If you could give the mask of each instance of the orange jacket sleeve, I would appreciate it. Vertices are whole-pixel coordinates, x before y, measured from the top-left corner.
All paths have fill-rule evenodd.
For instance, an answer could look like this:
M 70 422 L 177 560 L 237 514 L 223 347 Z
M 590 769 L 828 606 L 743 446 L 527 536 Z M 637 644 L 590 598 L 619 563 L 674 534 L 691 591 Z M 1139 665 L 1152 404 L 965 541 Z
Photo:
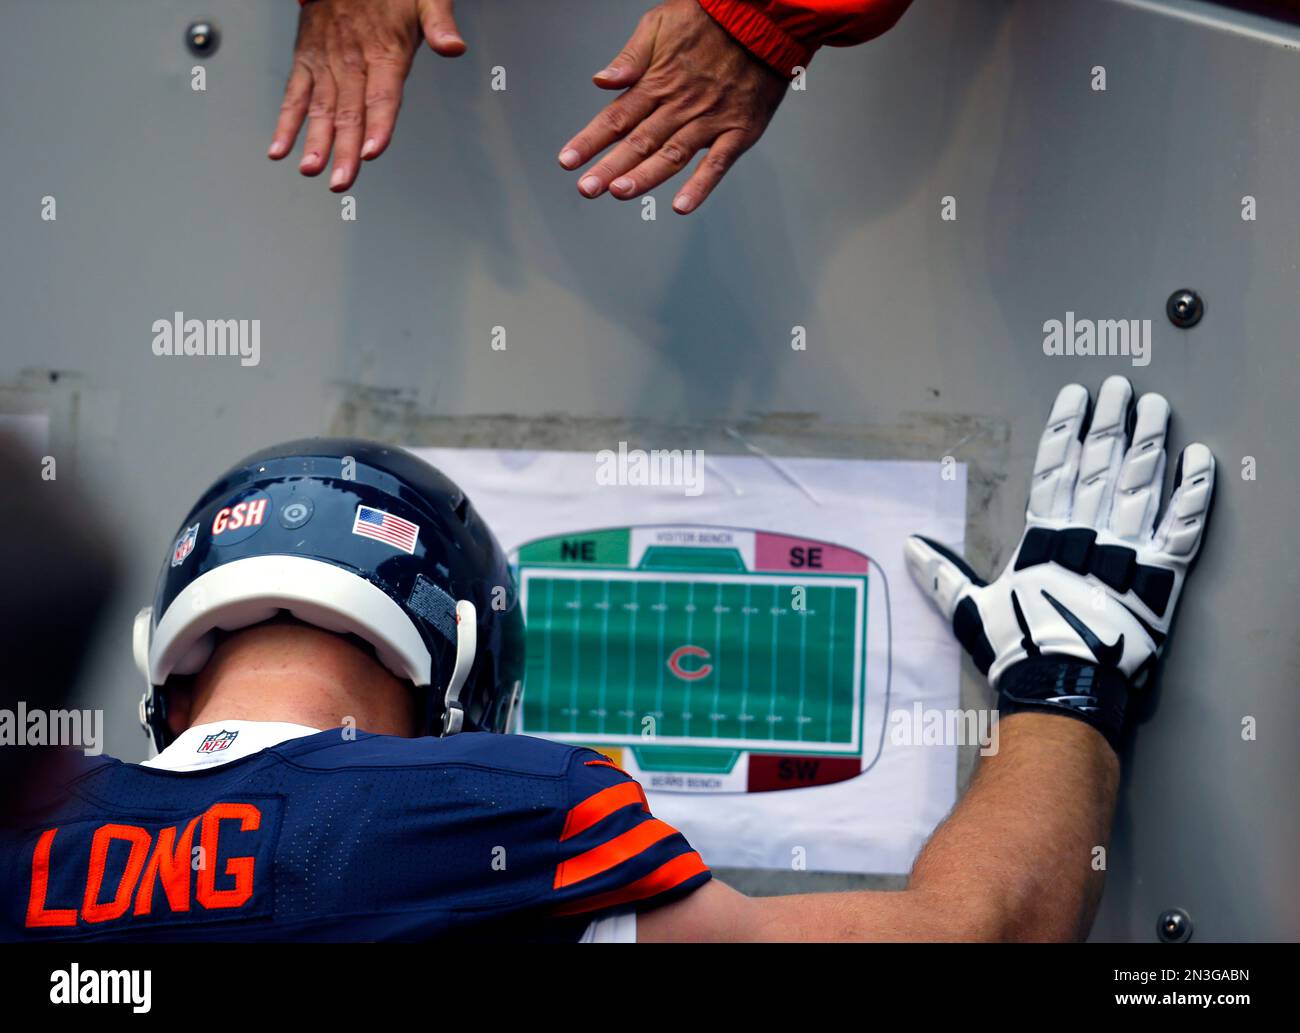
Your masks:
M 877 37 L 892 28 L 912 0 L 698 0 L 703 9 L 740 43 L 775 70 L 788 77 L 793 75 L 794 68 L 807 65 L 819 46 L 853 46 Z

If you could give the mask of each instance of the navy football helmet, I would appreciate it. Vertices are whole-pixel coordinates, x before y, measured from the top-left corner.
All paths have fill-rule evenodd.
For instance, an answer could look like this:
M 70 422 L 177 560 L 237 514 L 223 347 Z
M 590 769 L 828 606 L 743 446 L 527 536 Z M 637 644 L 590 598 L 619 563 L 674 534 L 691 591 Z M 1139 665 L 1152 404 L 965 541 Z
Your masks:
M 197 673 L 211 656 L 218 630 L 231 631 L 267 621 L 285 611 L 307 624 L 362 638 L 391 672 L 411 682 L 422 696 L 423 733 L 449 735 L 463 730 L 508 732 L 518 702 L 524 662 L 523 624 L 515 582 L 500 544 L 458 487 L 433 467 L 401 449 L 350 439 L 303 439 L 251 454 L 218 479 L 187 514 L 163 563 L 153 604 L 135 618 L 135 658 L 148 683 L 140 705 L 140 719 L 159 751 L 173 739 L 165 719 L 167 678 Z

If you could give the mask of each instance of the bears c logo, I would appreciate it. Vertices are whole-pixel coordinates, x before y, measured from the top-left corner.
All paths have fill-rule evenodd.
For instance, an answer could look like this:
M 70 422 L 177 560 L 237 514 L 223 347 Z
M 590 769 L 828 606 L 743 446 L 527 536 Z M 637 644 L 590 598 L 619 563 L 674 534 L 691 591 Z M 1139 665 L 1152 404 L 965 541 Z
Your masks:
M 708 676 L 713 669 L 711 664 L 704 663 L 697 667 L 689 669 L 682 666 L 683 659 L 687 657 L 696 657 L 707 661 L 710 657 L 709 652 L 701 647 L 690 645 L 684 645 L 674 650 L 668 659 L 667 664 L 671 672 L 677 677 L 685 681 L 696 681 Z

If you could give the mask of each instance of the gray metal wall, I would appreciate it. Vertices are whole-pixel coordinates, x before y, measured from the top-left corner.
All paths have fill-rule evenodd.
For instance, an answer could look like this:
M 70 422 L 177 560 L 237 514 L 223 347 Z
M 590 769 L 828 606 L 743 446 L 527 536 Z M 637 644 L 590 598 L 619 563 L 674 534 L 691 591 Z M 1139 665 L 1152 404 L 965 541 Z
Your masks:
M 819 55 L 805 92 L 790 94 L 766 136 L 697 215 L 679 219 L 659 190 L 660 218 L 647 223 L 635 205 L 581 200 L 553 156 L 602 100 L 587 77 L 617 51 L 645 5 L 581 0 L 460 4 L 471 53 L 455 63 L 419 57 L 393 148 L 356 187 L 358 221 L 342 222 L 336 197 L 263 158 L 288 65 L 297 9 L 293 2 L 5 0 L 0 38 L 0 412 L 47 411 L 59 467 L 98 486 L 105 505 L 86 519 L 115 523 L 136 571 L 103 639 L 87 699 L 110 708 L 109 747 L 129 760 L 143 757 L 127 634 L 185 505 L 219 467 L 268 440 L 335 429 L 410 442 L 605 447 L 614 433 L 666 448 L 677 438 L 728 447 L 730 425 L 774 453 L 958 457 L 972 462 L 970 536 L 978 563 L 1001 563 L 1017 536 L 1033 446 L 1055 387 L 1120 372 L 1171 397 L 1177 446 L 1198 435 L 1218 454 L 1220 501 L 1181 615 L 1154 717 L 1141 728 L 1126 773 L 1098 939 L 1150 939 L 1162 908 L 1186 907 L 1200 939 L 1296 938 L 1300 931 L 1300 817 L 1297 808 L 1300 649 L 1295 638 L 1297 455 L 1295 324 L 1300 227 L 1297 33 L 1189 0 L 919 0 L 893 33 L 863 48 Z M 178 310 L 199 318 L 260 318 L 262 364 L 153 357 L 150 324 Z M 1041 324 L 1070 310 L 1089 318 L 1152 318 L 1154 361 L 1044 356 Z M 193 92 L 182 30 L 198 15 L 217 19 L 225 35 L 202 94 Z M 1163 317 L 1165 297 L 1182 285 L 1203 291 L 1208 312 L 1196 330 L 1176 331 Z M 777 892 L 854 880 L 793 874 L 737 881 Z M 792 325 L 808 327 L 808 351 L 790 350 Z M 943 196 L 957 197 L 957 222 L 939 219 Z M 57 222 L 39 219 L 44 195 L 57 198 Z M 976 676 L 966 671 L 965 698 L 986 699 Z M 1258 220 L 1241 220 L 1242 196 L 1257 198 Z M 507 91 L 489 89 L 491 68 L 506 68 Z M 1106 92 L 1089 88 L 1093 66 L 1106 67 Z M 507 351 L 490 348 L 495 325 L 508 329 Z M 1258 479 L 1241 479 L 1242 457 L 1256 457 Z M 1259 738 L 1243 742 L 1241 722 L 1255 717 Z

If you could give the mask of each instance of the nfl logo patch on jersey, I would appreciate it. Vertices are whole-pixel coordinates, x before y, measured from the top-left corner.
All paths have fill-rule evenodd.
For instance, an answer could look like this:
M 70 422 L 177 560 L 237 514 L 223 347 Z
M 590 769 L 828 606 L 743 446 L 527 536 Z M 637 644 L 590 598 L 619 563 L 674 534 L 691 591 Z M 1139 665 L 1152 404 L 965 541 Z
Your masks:
M 171 567 L 180 566 L 193 550 L 196 543 L 199 523 L 187 528 L 175 544 L 171 561 Z
M 197 753 L 206 754 L 227 749 L 238 735 L 238 731 L 223 731 L 206 736 L 197 748 Z

